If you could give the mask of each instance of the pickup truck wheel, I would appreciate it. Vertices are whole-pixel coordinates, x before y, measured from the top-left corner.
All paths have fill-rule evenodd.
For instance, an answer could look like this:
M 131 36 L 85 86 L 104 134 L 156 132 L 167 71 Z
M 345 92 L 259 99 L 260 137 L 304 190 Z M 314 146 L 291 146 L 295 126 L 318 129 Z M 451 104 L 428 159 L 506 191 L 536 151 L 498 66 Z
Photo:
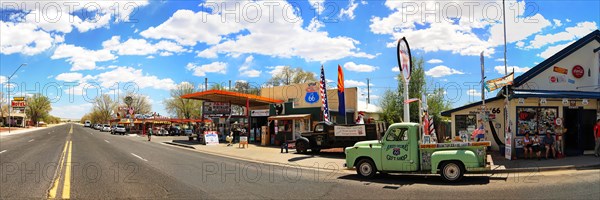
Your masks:
M 371 178 L 376 175 L 377 170 L 373 162 L 369 159 L 363 159 L 359 161 L 356 166 L 357 174 L 365 178 Z
M 311 149 L 312 153 L 320 153 L 321 149 L 319 148 L 313 148 Z
M 454 161 L 450 161 L 442 164 L 440 171 L 440 174 L 445 181 L 450 182 L 454 182 L 458 181 L 462 178 L 464 174 L 464 170 L 461 163 L 459 163 Z
M 296 150 L 297 152 L 302 154 L 307 152 L 307 149 L 308 143 L 304 141 L 300 140 L 299 139 L 296 143 Z

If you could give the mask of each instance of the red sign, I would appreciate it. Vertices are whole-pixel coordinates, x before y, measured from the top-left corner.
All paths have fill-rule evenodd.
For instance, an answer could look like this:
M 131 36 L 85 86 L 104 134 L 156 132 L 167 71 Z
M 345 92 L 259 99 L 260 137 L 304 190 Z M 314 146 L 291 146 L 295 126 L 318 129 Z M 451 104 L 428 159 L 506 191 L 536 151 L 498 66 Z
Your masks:
M 24 101 L 11 101 L 11 106 L 16 108 L 25 107 L 26 107 L 26 102 Z
M 550 78 L 550 82 L 552 83 L 556 83 L 557 82 L 557 78 L 555 76 L 551 76 Z
M 558 73 L 565 74 L 565 75 L 568 74 L 568 69 L 556 66 L 554 66 L 553 71 Z
M 578 65 L 577 65 L 573 67 L 572 71 L 572 75 L 576 78 L 580 78 L 584 76 L 585 72 L 585 71 L 582 66 Z

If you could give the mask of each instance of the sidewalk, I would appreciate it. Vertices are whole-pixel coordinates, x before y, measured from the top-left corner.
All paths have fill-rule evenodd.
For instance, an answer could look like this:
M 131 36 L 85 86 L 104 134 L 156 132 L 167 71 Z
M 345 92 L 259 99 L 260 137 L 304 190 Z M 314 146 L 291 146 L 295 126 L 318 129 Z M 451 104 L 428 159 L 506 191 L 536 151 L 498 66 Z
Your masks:
M 21 134 L 30 132 L 43 129 L 52 127 L 64 124 L 65 123 L 62 123 L 58 124 L 51 124 L 45 127 L 37 127 L 19 128 L 11 127 L 10 133 L 9 135 L 8 127 L 0 127 L 0 136 L 4 136 Z
M 11 128 L 10 135 L 7 127 L 5 130 L 3 126 L 3 129 L 1 129 L 0 134 L 2 136 L 13 135 L 25 133 L 37 130 L 48 128 L 49 127 L 39 127 L 21 128 Z
M 600 168 L 600 158 L 589 155 L 580 156 L 568 157 L 557 159 L 551 159 L 553 158 L 539 160 L 535 159 L 527 159 L 507 160 L 497 152 L 491 154 L 494 165 L 492 168 L 492 172 L 496 173 L 521 172 L 530 172 L 547 171 L 560 170 L 577 169 L 596 168 Z
M 195 151 L 237 159 L 283 165 L 291 165 L 304 167 L 334 170 L 342 172 L 355 174 L 354 170 L 348 170 L 343 167 L 345 162 L 345 156 L 342 151 L 334 152 L 328 152 L 324 150 L 320 153 L 316 155 L 306 154 L 297 154 L 294 149 L 290 149 L 289 154 L 281 153 L 279 147 L 268 147 L 251 144 L 245 149 L 238 148 L 238 143 L 228 147 L 224 144 L 209 146 L 198 144 L 197 141 L 188 141 L 188 138 L 184 136 L 153 136 L 152 141 L 159 143 L 164 143 L 192 149 Z M 495 174 L 499 173 L 530 172 L 575 169 L 596 168 L 600 168 L 600 158 L 592 156 L 584 156 L 568 157 L 560 159 L 539 160 L 507 160 L 496 152 L 490 155 L 493 164 L 491 170 L 477 173 L 490 173 Z
M 344 165 L 345 161 L 343 152 L 338 149 L 337 152 L 323 150 L 323 151 L 316 155 L 306 154 L 297 154 L 294 149 L 289 149 L 289 153 L 280 153 L 280 148 L 271 146 L 266 147 L 253 144 L 249 144 L 247 148 L 238 148 L 238 144 L 234 144 L 233 146 L 227 146 L 226 144 L 212 145 L 202 145 L 195 141 L 188 141 L 187 136 L 152 136 L 152 142 L 169 144 L 192 149 L 195 151 L 226 157 L 243 160 L 280 165 L 288 165 L 309 168 L 327 170 L 344 171 L 350 173 L 354 173 L 354 170 L 345 170 Z

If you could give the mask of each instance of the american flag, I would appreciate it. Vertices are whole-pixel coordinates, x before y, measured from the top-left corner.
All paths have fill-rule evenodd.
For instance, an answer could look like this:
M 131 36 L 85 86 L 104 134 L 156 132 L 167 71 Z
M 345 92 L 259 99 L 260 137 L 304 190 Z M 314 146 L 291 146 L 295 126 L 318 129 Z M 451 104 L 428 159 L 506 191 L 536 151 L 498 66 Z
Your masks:
M 327 90 L 326 85 L 327 83 L 325 77 L 323 65 L 321 66 L 320 85 L 320 93 L 322 101 L 323 107 L 323 112 L 324 120 L 325 122 L 329 122 L 329 112 L 327 94 Z

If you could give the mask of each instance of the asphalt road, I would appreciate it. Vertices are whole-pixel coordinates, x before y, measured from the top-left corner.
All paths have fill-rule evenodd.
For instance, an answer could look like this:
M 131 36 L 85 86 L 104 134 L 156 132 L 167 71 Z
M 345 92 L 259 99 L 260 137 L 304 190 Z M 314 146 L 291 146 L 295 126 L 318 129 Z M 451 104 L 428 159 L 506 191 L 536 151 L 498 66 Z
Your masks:
M 443 182 L 437 176 L 381 175 L 372 180 L 365 181 L 353 174 L 335 173 L 291 166 L 271 165 L 238 160 L 200 153 L 178 147 L 149 142 L 140 137 L 111 135 L 77 125 L 68 124 L 13 136 L 0 136 L 0 199 L 35 198 L 112 199 L 116 198 L 145 199 L 169 198 L 174 199 L 409 199 L 458 199 L 479 199 L 483 198 L 498 199 L 597 199 L 600 195 L 600 170 L 596 169 L 553 172 L 492 175 L 470 175 L 458 184 L 449 185 Z

